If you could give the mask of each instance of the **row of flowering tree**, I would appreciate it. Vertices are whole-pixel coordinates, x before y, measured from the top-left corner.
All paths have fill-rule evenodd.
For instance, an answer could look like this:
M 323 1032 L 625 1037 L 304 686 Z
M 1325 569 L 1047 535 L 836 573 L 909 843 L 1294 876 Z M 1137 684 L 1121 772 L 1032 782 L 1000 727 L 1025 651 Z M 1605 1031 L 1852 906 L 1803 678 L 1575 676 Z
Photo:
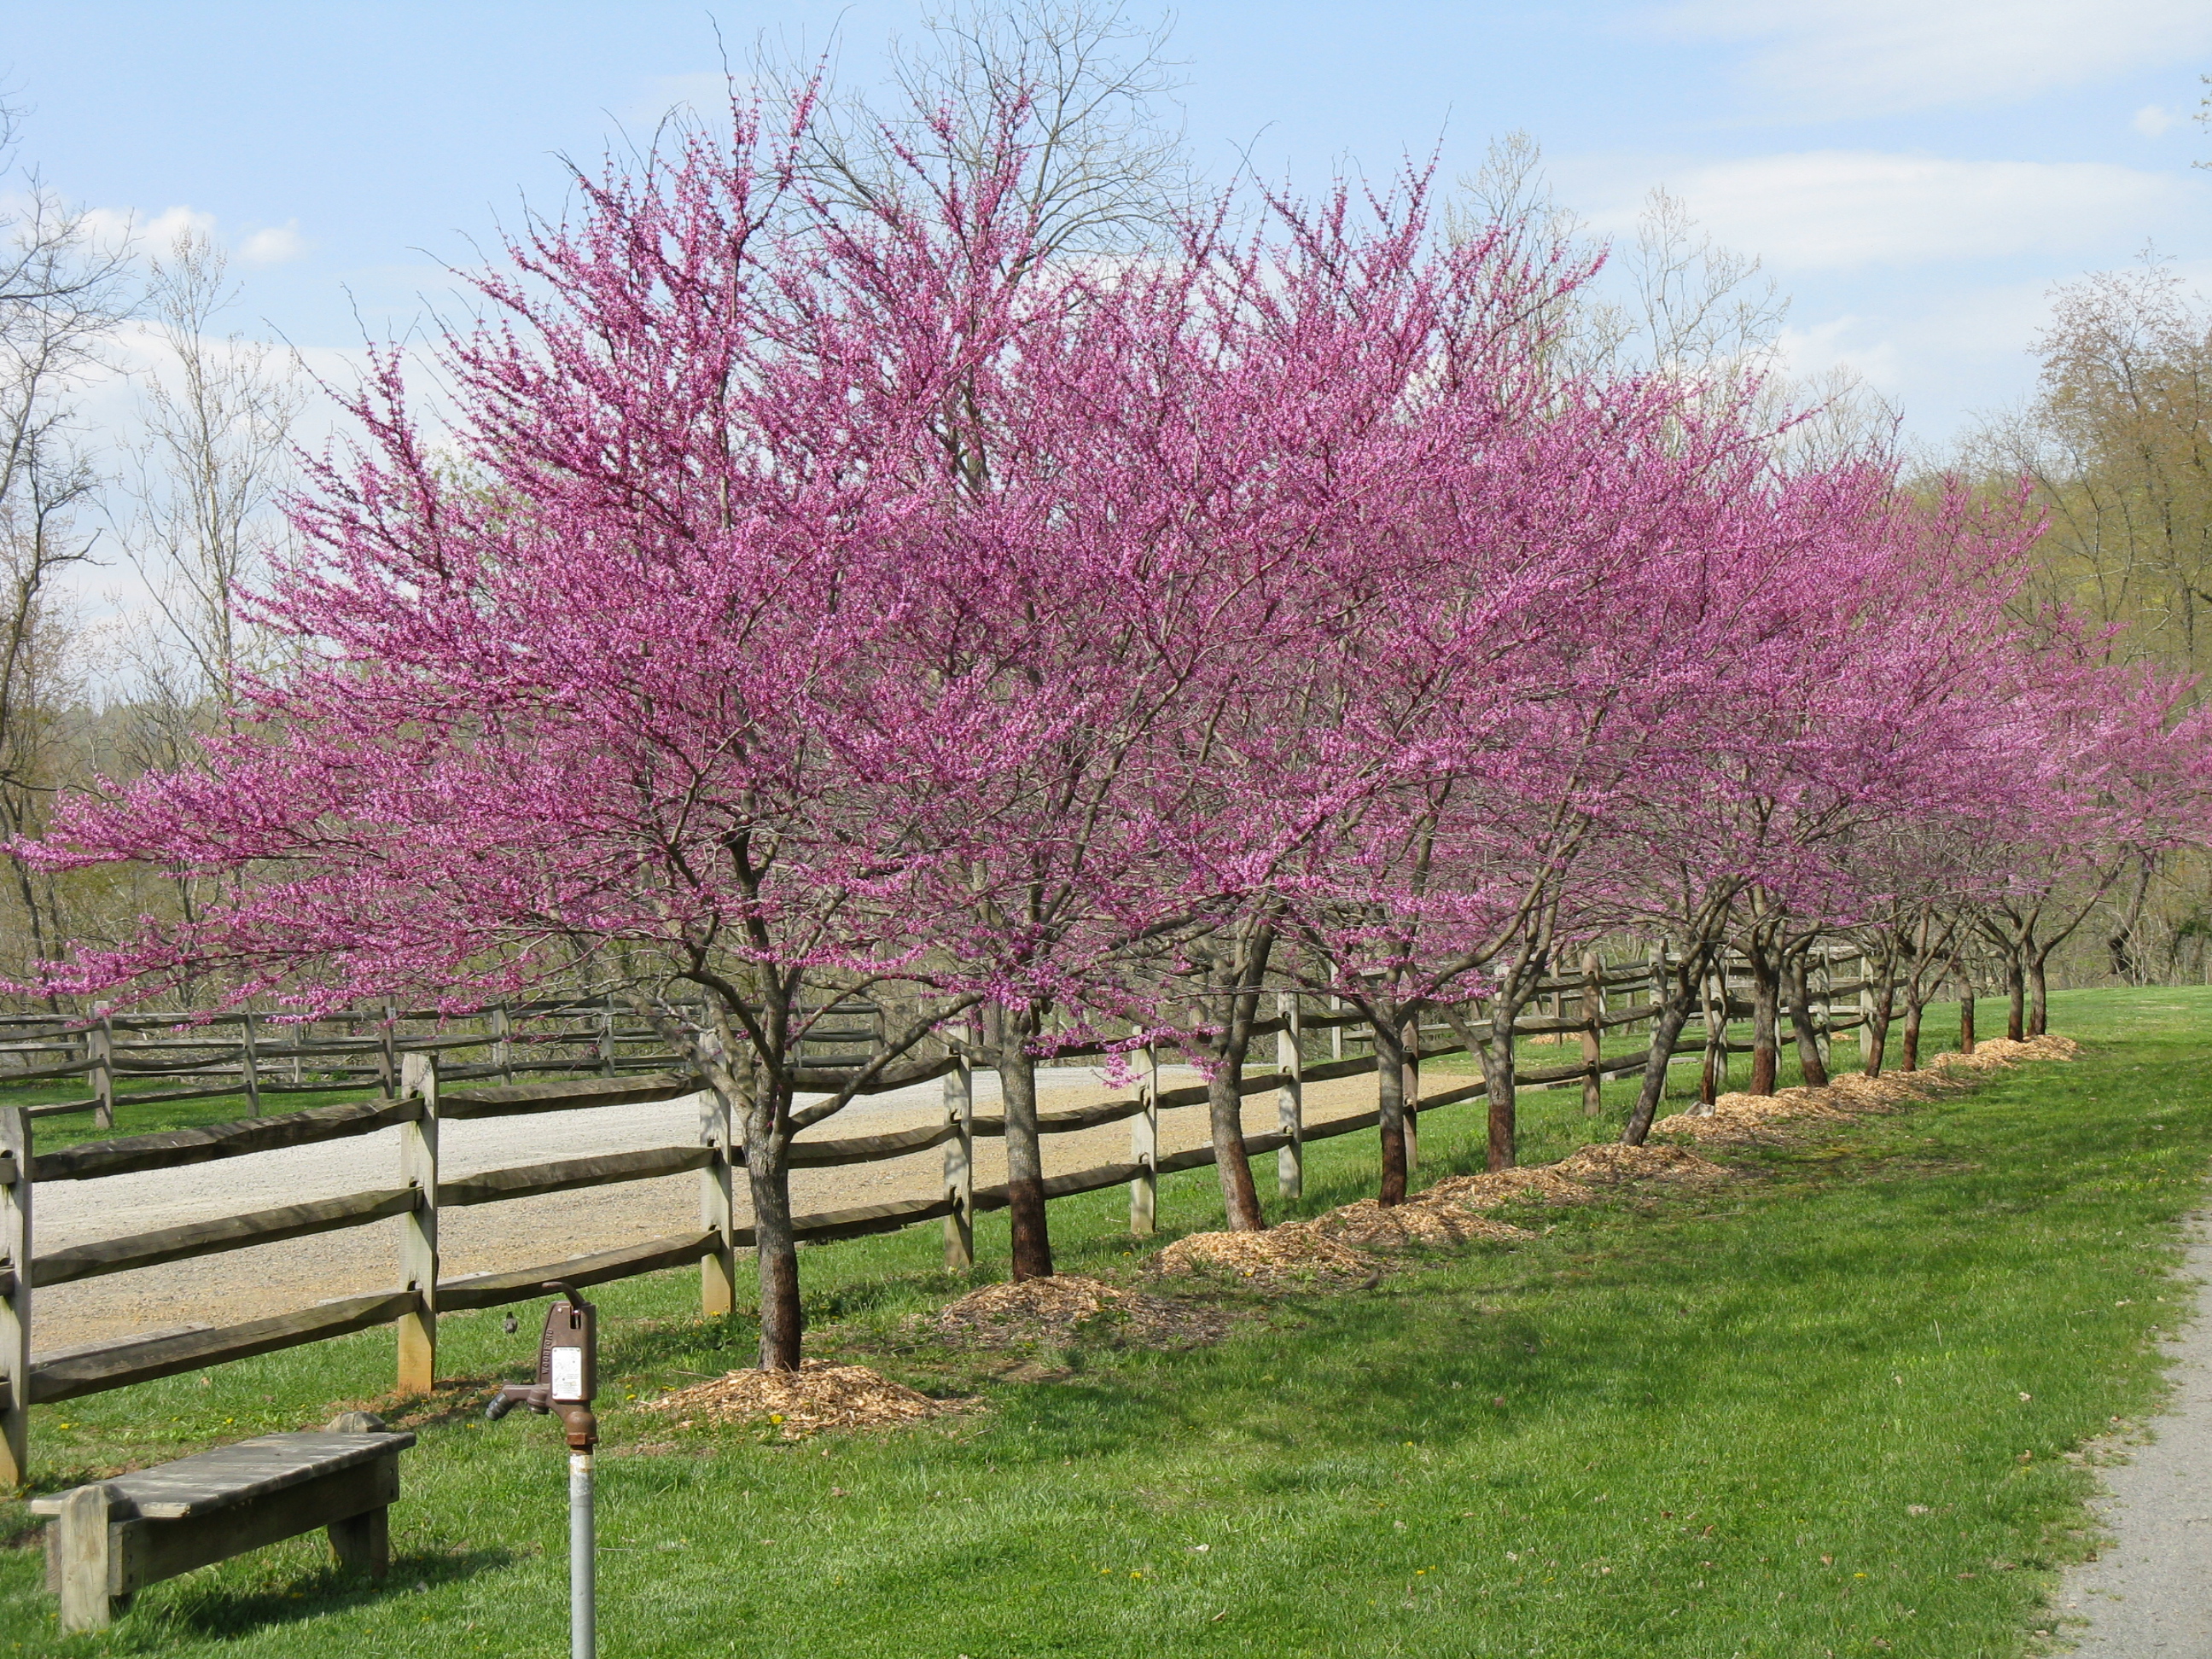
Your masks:
M 426 420 L 393 354 L 352 399 L 356 446 L 322 459 L 294 514 L 305 550 L 246 605 L 298 647 L 283 674 L 250 684 L 199 766 L 66 804 L 33 857 L 55 866 L 140 860 L 210 884 L 193 918 L 73 960 L 62 986 L 156 995 L 185 980 L 307 1006 L 426 992 L 456 1011 L 553 979 L 616 986 L 736 1109 L 758 1240 L 763 1365 L 799 1363 L 799 1297 L 787 1177 L 793 1138 L 962 1034 L 987 1048 L 1004 1084 L 1014 1273 L 1051 1273 L 1034 1067 L 1068 1041 L 1180 1045 L 1206 1069 L 1228 1224 L 1266 1224 L 1243 1146 L 1237 1077 L 1267 997 L 1286 986 L 1340 997 L 1375 1029 L 1385 1203 L 1406 1194 L 1405 1069 L 1420 1024 L 1448 1019 L 1483 1057 L 1494 1165 L 1516 1157 L 1513 1024 L 1549 967 L 1626 932 L 1671 947 L 1651 1062 L 1627 1133 L 1640 1139 L 1714 953 L 1734 945 L 1756 967 L 1759 1087 L 1772 1087 L 1784 982 L 1812 939 L 1848 929 L 1930 956 L 1929 916 L 2006 918 L 2037 973 L 2083 872 L 2202 828 L 2205 743 L 2166 688 L 2100 678 L 2063 617 L 2014 615 L 2021 521 L 1908 495 L 1884 465 L 1790 469 L 1741 401 L 1669 376 L 1591 381 L 1561 373 L 1547 324 L 1590 273 L 1517 223 L 1451 239 L 1432 234 L 1425 181 L 1192 221 L 1144 258 L 1073 258 L 1055 249 L 1026 183 L 1038 164 L 1019 92 L 934 149 L 972 158 L 951 172 L 918 157 L 865 193 L 826 193 L 807 169 L 807 100 L 787 131 L 738 108 L 727 133 L 684 132 L 639 164 L 579 179 L 570 219 L 532 222 L 478 283 L 483 317 L 435 343 L 445 414 Z M 832 1076 L 800 1062 L 810 1022 L 854 994 L 896 1011 L 866 1066 Z

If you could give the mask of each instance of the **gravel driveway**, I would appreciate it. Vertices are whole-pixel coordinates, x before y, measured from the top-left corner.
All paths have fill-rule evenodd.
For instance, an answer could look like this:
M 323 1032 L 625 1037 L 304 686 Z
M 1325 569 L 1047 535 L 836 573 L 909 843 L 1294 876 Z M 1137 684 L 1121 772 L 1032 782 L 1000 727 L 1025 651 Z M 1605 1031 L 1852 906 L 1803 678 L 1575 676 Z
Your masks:
M 395 1282 L 400 1222 L 392 1221 L 57 1286 L 35 1292 L 33 1341 L 39 1355 L 161 1329 L 232 1323 L 386 1287 Z M 40 1252 L 103 1238 L 399 1184 L 398 1130 L 167 1170 L 38 1186 L 33 1220 Z M 699 1176 L 690 1174 L 443 1212 L 439 1224 L 444 1275 L 524 1268 L 682 1231 L 698 1224 Z M 696 1143 L 698 1111 L 693 1097 L 669 1102 L 444 1124 L 440 1171 L 446 1179 L 547 1160 Z M 942 1148 L 873 1164 L 794 1171 L 794 1206 L 803 1214 L 940 1191 Z M 941 1082 L 860 1100 L 807 1138 L 844 1138 L 936 1122 L 943 1113 Z M 1046 1138 L 1047 1173 L 1074 1170 L 1127 1158 L 1128 1124 Z M 1372 1077 L 1307 1086 L 1307 1115 L 1315 1121 L 1373 1108 Z M 1069 1066 L 1039 1073 L 1047 1108 L 1062 1109 L 1110 1097 L 1097 1072 Z M 1205 1109 L 1182 1107 L 1161 1115 L 1164 1154 L 1206 1144 Z M 977 1185 L 1005 1181 L 1003 1139 L 976 1139 Z M 1275 1127 L 1275 1095 L 1248 1097 L 1244 1122 L 1252 1133 Z M 978 1112 L 999 1110 L 996 1074 L 975 1074 Z M 1194 1071 L 1163 1068 L 1164 1087 L 1196 1081 Z

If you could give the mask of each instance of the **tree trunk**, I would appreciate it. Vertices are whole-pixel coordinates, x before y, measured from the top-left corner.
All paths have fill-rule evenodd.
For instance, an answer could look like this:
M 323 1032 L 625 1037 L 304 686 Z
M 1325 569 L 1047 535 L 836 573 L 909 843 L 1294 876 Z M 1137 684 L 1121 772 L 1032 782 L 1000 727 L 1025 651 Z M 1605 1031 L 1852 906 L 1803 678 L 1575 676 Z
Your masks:
M 1394 1020 L 1377 1018 L 1371 1024 L 1376 1054 L 1381 1161 L 1378 1202 L 1387 1208 L 1404 1202 L 1407 1193 L 1408 1176 L 1403 1091 L 1403 1059 Z
M 1272 951 L 1273 929 L 1255 927 L 1235 942 L 1229 971 L 1217 981 L 1217 991 L 1225 1005 L 1221 1033 L 1213 1045 L 1214 1072 L 1208 1083 L 1209 1127 L 1228 1229 L 1234 1231 L 1263 1231 L 1267 1224 L 1258 1196 L 1243 1130 L 1241 1080 L 1259 1010 L 1261 987 Z
M 2015 949 L 2008 952 L 2006 969 L 2008 999 L 2007 1037 L 2014 1042 L 2023 1041 L 2026 1036 L 2026 976 L 2021 951 Z
M 1479 1055 L 1485 1079 L 1487 1109 L 1486 1169 L 1492 1171 L 1512 1168 L 1517 1164 L 1517 1068 L 1514 1026 L 1524 1001 L 1512 994 L 1522 976 L 1517 969 L 1491 1006 L 1491 1041 L 1480 1048 Z
M 1001 1085 L 1005 1118 L 1012 1278 L 1017 1281 L 1054 1276 L 1036 1113 L 1036 1062 L 1028 1045 L 1036 1029 L 1036 1014 L 1025 1011 L 1000 1015 L 1001 1036 L 994 1055 Z
M 1228 1228 L 1238 1231 L 1261 1231 L 1267 1225 L 1258 1197 L 1242 1127 L 1241 1073 L 1249 1040 L 1248 1018 L 1235 1022 L 1245 1029 L 1242 1040 L 1223 1045 L 1231 1050 L 1228 1058 L 1218 1058 L 1208 1086 L 1210 1127 Z
M 1753 1048 L 1748 1092 L 1755 1096 L 1771 1096 L 1776 1091 L 1778 1078 L 1779 968 L 1767 945 L 1754 937 L 1747 953 L 1753 978 Z
M 760 1306 L 759 1365 L 764 1370 L 796 1370 L 800 1369 L 803 1328 L 799 1272 L 790 1201 L 785 1146 L 775 1137 L 747 1133 L 746 1160 L 753 1214 Z
M 2141 965 L 2135 952 L 2136 937 L 2146 904 L 2148 886 L 2155 862 L 2155 854 L 2144 854 L 2138 862 L 2138 878 L 2130 903 L 2117 930 L 2107 941 L 2112 958 L 2112 970 L 2115 977 L 2142 983 Z
M 1975 990 L 1971 980 L 1962 976 L 1960 981 L 1959 1051 L 1963 1054 L 1972 1054 L 1976 1046 L 1975 1022 L 1976 1006 Z
M 1919 1052 L 1924 1005 L 1917 994 L 1908 994 L 1908 1005 L 1903 1030 L 1901 1065 L 1900 1069 L 1909 1073 L 1919 1068 Z
M 1881 1074 L 1885 1060 L 1887 1038 L 1893 1014 L 1893 985 L 1889 981 L 1887 968 L 1885 964 L 1883 981 L 1875 992 L 1863 1030 L 1864 1036 L 1863 1071 L 1869 1079 L 1878 1079 Z
M 2030 957 L 2027 968 L 2029 1005 L 2027 1035 L 2031 1037 L 2044 1036 L 2047 1030 L 2047 1002 L 2046 953 L 2039 953 Z
M 1673 1050 L 1690 1013 L 1693 980 L 1686 973 L 1677 973 L 1667 987 L 1666 994 L 1655 1024 L 1639 1093 L 1621 1138 L 1624 1144 L 1637 1146 L 1644 1145 L 1663 1095 Z
M 1790 953 L 1784 971 L 1787 987 L 1790 1020 L 1805 1086 L 1818 1088 L 1826 1086 L 1830 1079 L 1820 1051 L 1820 1035 L 1811 1012 L 1806 952 L 1801 951 Z

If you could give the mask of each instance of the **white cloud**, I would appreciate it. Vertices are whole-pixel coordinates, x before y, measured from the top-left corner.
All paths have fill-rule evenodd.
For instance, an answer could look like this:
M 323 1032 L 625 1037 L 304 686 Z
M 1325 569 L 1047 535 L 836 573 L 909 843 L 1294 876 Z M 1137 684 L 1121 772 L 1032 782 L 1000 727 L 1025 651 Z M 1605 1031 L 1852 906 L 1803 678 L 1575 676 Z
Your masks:
M 2186 178 L 2106 164 L 1971 161 L 1867 151 L 1814 151 L 1705 165 L 1670 175 L 1667 185 L 1717 240 L 1786 270 L 1839 269 L 1871 264 L 1909 264 L 2103 246 L 2116 237 L 2136 240 L 2171 212 L 2190 210 L 2203 187 Z M 1624 232 L 1633 225 L 1638 204 L 1626 201 L 1593 216 L 1602 228 Z
M 281 227 L 264 228 L 250 234 L 239 246 L 238 257 L 248 265 L 264 266 L 283 263 L 301 257 L 308 251 L 308 245 L 297 230 L 296 219 Z
M 2148 137 L 2158 137 L 2174 126 L 2179 118 L 2171 112 L 2157 105 L 2148 105 L 2137 111 L 2131 123 L 2136 131 Z
M 2048 89 L 2092 82 L 2146 64 L 2185 64 L 2212 46 L 2212 8 L 2201 0 L 1685 0 L 1656 14 L 1659 27 L 1674 35 L 1753 46 L 1744 73 L 1764 100 L 1808 118 L 1892 113 L 1902 110 L 2024 98 Z
M 1876 388 L 1886 392 L 1896 391 L 1904 380 L 1894 341 L 1885 339 L 1866 340 L 1867 319 L 1847 314 L 1805 328 L 1784 326 L 1775 344 L 1781 368 L 1794 377 L 1815 378 L 1838 368 L 1850 370 Z
M 97 246 L 118 250 L 134 245 L 139 251 L 165 252 L 186 233 L 211 236 L 216 222 L 212 215 L 178 204 L 150 216 L 143 216 L 135 210 L 91 209 L 83 216 Z
M 1959 289 L 1933 296 L 1916 322 L 1917 335 L 1907 342 L 1911 351 L 1946 353 L 1956 358 L 1975 357 L 2004 359 L 2025 364 L 2030 361 L 2033 340 L 2049 320 L 2052 284 L 2039 279 Z
M 184 205 L 175 205 L 148 216 L 135 210 L 92 209 L 84 216 L 97 243 L 116 250 L 128 246 L 141 254 L 164 255 L 186 234 L 214 239 L 218 225 L 214 215 Z M 237 258 L 247 265 L 265 266 L 299 258 L 309 250 L 295 219 L 280 227 L 268 227 L 248 234 L 236 246 Z

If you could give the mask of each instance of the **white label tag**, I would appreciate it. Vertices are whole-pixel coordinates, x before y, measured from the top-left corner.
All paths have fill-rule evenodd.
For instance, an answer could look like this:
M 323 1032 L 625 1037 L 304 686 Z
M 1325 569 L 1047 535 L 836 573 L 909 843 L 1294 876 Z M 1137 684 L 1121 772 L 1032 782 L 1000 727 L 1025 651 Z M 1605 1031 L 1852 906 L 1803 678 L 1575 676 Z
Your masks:
M 574 1401 L 583 1400 L 583 1352 L 580 1347 L 556 1346 L 550 1352 L 550 1387 L 552 1398 L 556 1401 Z

